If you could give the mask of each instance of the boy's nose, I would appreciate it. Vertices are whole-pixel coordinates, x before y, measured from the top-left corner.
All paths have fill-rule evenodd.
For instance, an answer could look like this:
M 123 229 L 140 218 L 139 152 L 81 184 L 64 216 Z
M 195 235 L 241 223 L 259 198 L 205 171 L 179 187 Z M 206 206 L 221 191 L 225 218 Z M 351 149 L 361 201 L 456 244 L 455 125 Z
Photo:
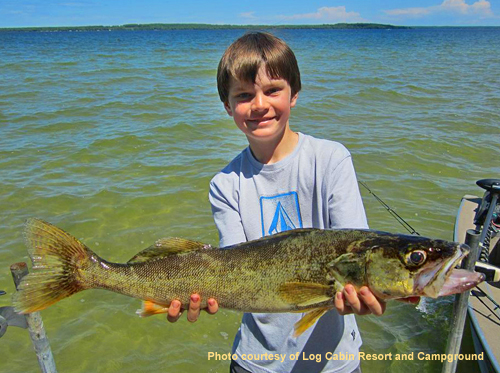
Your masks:
M 252 102 L 252 107 L 250 108 L 254 111 L 260 111 L 264 110 L 268 108 L 268 103 L 264 95 L 260 93 L 256 94 Z

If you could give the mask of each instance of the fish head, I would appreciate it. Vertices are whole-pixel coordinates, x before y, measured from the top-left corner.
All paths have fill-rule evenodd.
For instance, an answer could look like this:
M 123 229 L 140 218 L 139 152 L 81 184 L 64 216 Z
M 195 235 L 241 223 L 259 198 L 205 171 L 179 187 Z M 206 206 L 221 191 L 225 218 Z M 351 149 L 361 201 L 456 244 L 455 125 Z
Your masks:
M 381 235 L 370 243 L 371 247 L 367 256 L 365 271 L 368 284 L 373 293 L 381 299 L 392 299 L 416 296 L 423 296 L 435 298 L 462 292 L 472 288 L 484 280 L 484 274 L 464 270 L 454 269 L 458 264 L 469 252 L 469 247 L 464 244 L 439 240 L 435 240 L 417 236 L 399 235 Z

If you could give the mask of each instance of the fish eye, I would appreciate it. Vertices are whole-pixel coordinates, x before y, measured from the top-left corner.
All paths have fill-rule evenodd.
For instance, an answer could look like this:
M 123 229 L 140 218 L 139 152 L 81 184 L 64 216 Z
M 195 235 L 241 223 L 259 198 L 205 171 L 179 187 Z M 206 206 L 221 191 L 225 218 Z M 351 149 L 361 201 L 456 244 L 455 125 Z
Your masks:
M 407 258 L 407 261 L 409 265 L 419 265 L 423 263 L 426 259 L 427 255 L 425 251 L 421 250 L 417 250 L 410 253 Z

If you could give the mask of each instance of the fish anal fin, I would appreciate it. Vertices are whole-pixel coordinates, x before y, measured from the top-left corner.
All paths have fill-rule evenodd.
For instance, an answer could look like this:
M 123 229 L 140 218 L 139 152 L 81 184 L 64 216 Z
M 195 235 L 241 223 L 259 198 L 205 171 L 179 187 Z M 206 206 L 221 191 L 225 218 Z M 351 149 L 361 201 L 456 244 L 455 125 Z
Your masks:
M 297 322 L 295 323 L 294 328 L 294 337 L 297 338 L 302 334 L 316 322 L 322 316 L 328 311 L 328 308 L 319 308 L 308 312 Z
M 158 314 L 168 313 L 168 307 L 164 305 L 158 304 L 148 300 L 144 300 L 142 304 L 142 309 L 137 310 L 136 313 L 141 317 L 147 317 L 152 316 Z
M 280 286 L 279 291 L 280 296 L 287 302 L 298 306 L 305 307 L 333 299 L 333 289 L 329 286 L 316 283 L 286 282 Z
M 165 238 L 157 240 L 154 244 L 137 254 L 127 262 L 128 264 L 133 263 L 145 262 L 151 260 L 157 259 L 171 255 L 184 253 L 204 249 L 212 249 L 211 245 L 199 242 L 181 238 L 174 237 L 172 238 Z

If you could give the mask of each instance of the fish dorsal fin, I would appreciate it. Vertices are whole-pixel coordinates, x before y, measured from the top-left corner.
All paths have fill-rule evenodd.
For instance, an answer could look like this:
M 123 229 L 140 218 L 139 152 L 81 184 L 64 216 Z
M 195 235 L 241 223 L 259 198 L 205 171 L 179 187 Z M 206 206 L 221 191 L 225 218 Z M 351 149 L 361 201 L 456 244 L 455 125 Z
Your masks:
M 170 238 L 165 238 L 157 240 L 153 245 L 140 252 L 130 259 L 127 264 L 145 262 L 150 260 L 157 259 L 171 255 L 184 253 L 204 249 L 212 249 L 211 245 L 199 242 L 175 237 Z

